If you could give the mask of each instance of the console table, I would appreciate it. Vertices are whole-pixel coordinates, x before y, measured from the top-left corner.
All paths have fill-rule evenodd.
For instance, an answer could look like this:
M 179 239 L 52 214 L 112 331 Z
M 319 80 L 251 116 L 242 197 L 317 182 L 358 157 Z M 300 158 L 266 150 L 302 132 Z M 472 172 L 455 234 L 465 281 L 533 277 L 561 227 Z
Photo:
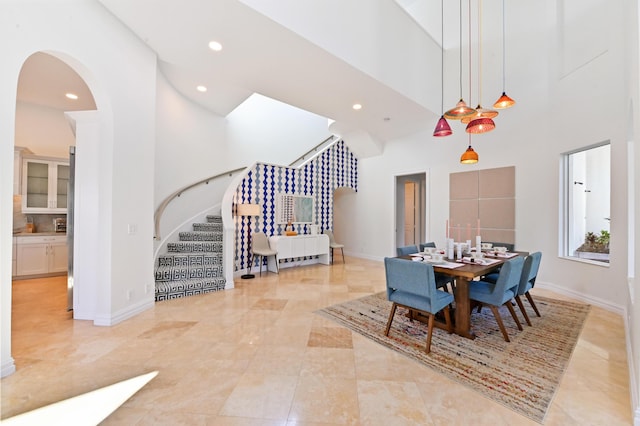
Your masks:
M 278 251 L 275 260 L 273 256 L 268 257 L 268 264 L 267 269 L 271 272 L 277 272 L 276 263 L 277 261 L 279 268 L 318 263 L 329 265 L 330 261 L 330 256 L 329 239 L 327 235 L 321 234 L 311 235 L 306 233 L 305 235 L 287 236 L 273 236 L 269 237 L 269 242 L 271 249 Z M 279 263 L 284 259 L 292 259 L 292 262 Z

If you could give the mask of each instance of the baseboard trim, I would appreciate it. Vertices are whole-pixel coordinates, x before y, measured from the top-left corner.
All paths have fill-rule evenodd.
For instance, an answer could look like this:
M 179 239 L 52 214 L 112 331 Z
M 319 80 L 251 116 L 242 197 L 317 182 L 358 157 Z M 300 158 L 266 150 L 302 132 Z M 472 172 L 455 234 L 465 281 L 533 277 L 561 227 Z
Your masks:
M 0 371 L 0 377 L 4 378 L 16 372 L 15 359 L 14 361 L 13 357 L 9 357 L 9 360 L 5 363 L 3 363 L 1 368 Z
M 112 326 L 124 321 L 154 307 L 155 303 L 153 296 L 150 300 L 145 300 L 133 305 L 127 307 L 117 312 L 113 315 L 108 317 L 106 316 L 97 316 L 94 319 L 94 325 L 99 326 Z

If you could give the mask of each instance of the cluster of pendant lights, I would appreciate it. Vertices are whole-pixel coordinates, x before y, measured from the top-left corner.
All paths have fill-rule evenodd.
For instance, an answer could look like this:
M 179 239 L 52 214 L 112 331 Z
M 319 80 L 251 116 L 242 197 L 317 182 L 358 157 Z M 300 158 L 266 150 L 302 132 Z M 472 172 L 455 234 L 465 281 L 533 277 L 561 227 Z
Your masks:
M 441 107 L 443 112 L 436 125 L 433 136 L 438 137 L 450 136 L 453 132 L 447 120 L 459 120 L 466 125 L 466 131 L 469 135 L 469 145 L 467 149 L 462 155 L 460 161 L 464 164 L 478 163 L 478 155 L 471 146 L 471 135 L 485 133 L 495 129 L 495 124 L 493 120 L 499 113 L 495 110 L 482 108 L 480 102 L 475 109 L 468 106 L 462 97 L 462 0 L 460 1 L 460 100 L 453 108 L 444 112 L 444 47 L 443 43 L 444 33 L 444 23 L 443 0 L 441 0 L 442 26 L 441 42 L 442 46 L 441 54 L 442 66 L 441 78 L 442 90 Z M 505 85 L 505 0 L 503 2 L 503 93 L 493 105 L 494 109 L 506 109 L 514 105 L 515 101 L 506 94 Z M 480 37 L 478 42 L 479 48 L 479 97 L 481 101 L 481 42 Z M 479 0 L 478 19 L 481 23 L 481 0 Z M 470 4 L 472 0 L 469 0 L 469 20 L 471 17 Z M 471 46 L 471 39 L 468 44 Z M 471 75 L 471 65 L 469 71 Z

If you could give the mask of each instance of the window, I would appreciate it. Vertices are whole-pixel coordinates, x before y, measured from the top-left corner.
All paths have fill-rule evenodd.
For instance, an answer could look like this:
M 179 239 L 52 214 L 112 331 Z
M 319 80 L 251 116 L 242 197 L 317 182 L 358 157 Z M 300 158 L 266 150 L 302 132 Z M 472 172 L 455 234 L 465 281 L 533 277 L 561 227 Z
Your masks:
M 603 143 L 568 153 L 564 155 L 565 196 L 564 205 L 564 227 L 563 256 L 586 260 L 590 262 L 609 264 L 610 216 L 610 142 Z

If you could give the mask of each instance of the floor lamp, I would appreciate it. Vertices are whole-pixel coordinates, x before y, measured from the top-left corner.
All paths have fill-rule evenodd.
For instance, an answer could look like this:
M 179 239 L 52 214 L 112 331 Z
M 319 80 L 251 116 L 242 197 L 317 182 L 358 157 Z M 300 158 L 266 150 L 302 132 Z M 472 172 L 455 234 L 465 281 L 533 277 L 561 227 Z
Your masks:
M 236 216 L 248 217 L 247 226 L 248 231 L 247 242 L 248 251 L 250 255 L 251 262 L 253 262 L 253 257 L 251 253 L 251 217 L 258 217 L 260 214 L 260 206 L 257 204 L 236 204 Z M 251 279 L 255 277 L 255 274 L 248 273 L 240 276 L 243 279 Z M 251 264 L 250 266 L 249 273 L 251 269 Z

